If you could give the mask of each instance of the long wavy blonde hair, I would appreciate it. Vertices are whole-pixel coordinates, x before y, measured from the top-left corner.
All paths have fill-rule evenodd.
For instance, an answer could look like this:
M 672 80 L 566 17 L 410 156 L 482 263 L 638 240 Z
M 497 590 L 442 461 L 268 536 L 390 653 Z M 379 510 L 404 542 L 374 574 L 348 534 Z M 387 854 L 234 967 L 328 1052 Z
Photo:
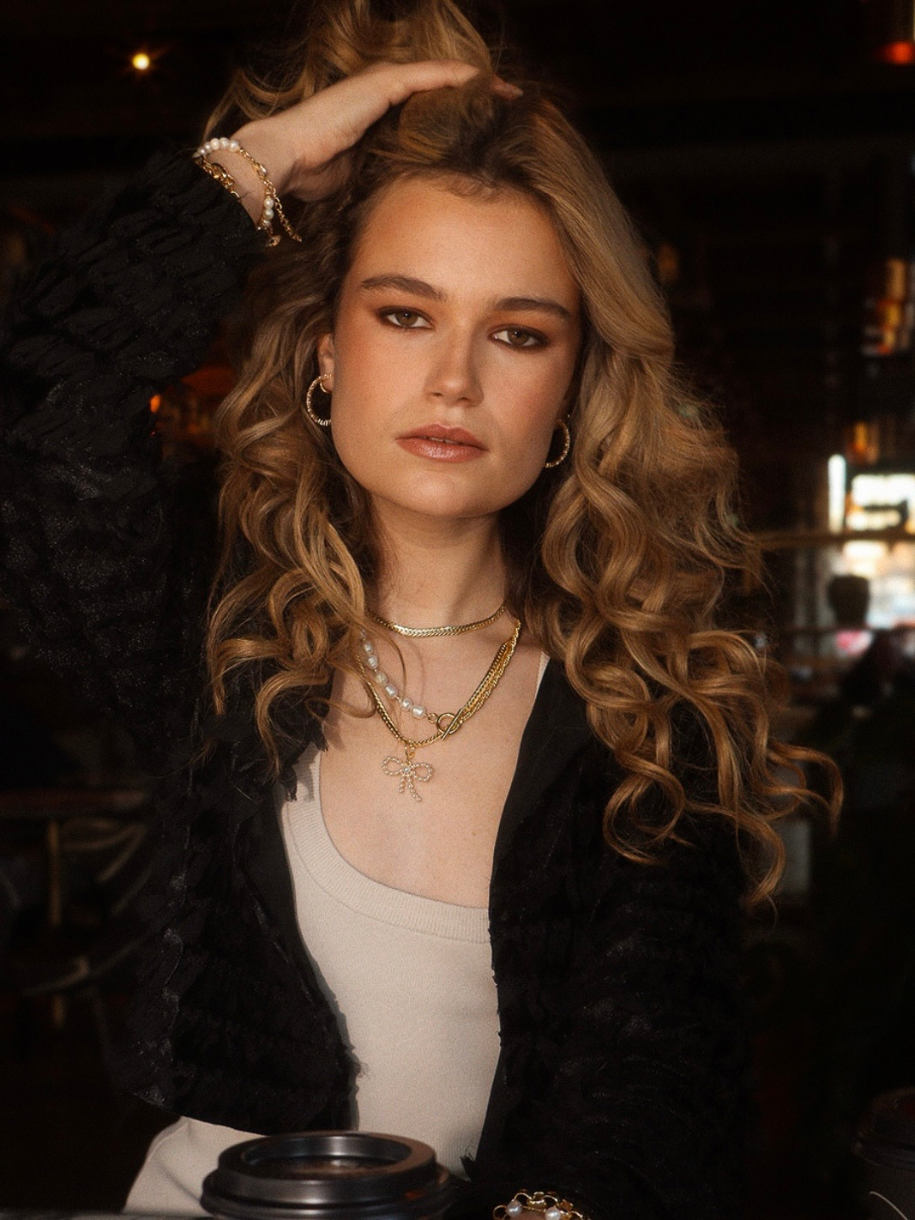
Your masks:
M 523 96 L 508 101 L 487 87 L 495 65 L 483 40 L 451 0 L 416 0 L 397 18 L 378 16 L 368 0 L 329 0 L 314 7 L 306 35 L 260 78 L 240 72 L 208 129 L 229 132 L 241 123 L 277 111 L 375 62 L 457 57 L 481 68 L 481 76 L 466 87 L 415 95 L 371 128 L 355 149 L 349 183 L 332 197 L 302 209 L 296 217 L 305 244 L 286 243 L 257 274 L 249 292 L 250 329 L 238 382 L 218 413 L 217 442 L 224 458 L 220 505 L 223 547 L 209 621 L 208 662 L 216 711 L 225 710 L 233 682 L 245 677 L 253 694 L 257 726 L 269 756 L 280 765 L 274 713 L 280 699 L 297 698 L 320 714 L 334 668 L 355 672 L 353 658 L 379 553 L 365 493 L 343 468 L 329 440 L 303 418 L 302 403 L 316 371 L 316 340 L 333 327 L 336 296 L 378 191 L 404 176 L 444 176 L 464 189 L 521 191 L 547 207 L 584 303 L 585 331 L 571 420 L 572 458 L 542 477 L 501 519 L 509 575 L 509 604 L 541 647 L 564 665 L 569 682 L 586 702 L 591 729 L 614 753 L 626 777 L 605 805 L 606 840 L 628 857 L 651 862 L 687 808 L 729 819 L 744 849 L 756 899 L 772 893 L 784 854 L 773 823 L 807 799 L 800 764 L 806 753 L 770 737 L 774 676 L 743 635 L 716 626 L 715 614 L 728 576 L 756 572 L 757 552 L 734 521 L 735 458 L 710 412 L 683 389 L 673 368 L 673 341 L 667 312 L 629 219 L 583 140 L 537 86 L 522 80 Z M 717 764 L 717 791 L 692 799 L 677 773 L 676 728 L 685 713 L 704 730 Z M 663 790 L 669 815 L 661 824 L 638 817 L 642 799 L 653 787 Z

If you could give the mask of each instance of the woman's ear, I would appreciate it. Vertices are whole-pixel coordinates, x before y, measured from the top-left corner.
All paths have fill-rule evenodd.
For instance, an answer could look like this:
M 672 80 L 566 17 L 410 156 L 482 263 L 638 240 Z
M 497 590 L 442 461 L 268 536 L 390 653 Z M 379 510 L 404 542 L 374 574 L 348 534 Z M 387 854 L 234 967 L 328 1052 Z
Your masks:
M 334 368 L 334 347 L 333 336 L 331 332 L 327 332 L 319 337 L 316 350 L 320 373 L 329 377 L 329 382 L 324 384 L 328 392 L 332 391 Z

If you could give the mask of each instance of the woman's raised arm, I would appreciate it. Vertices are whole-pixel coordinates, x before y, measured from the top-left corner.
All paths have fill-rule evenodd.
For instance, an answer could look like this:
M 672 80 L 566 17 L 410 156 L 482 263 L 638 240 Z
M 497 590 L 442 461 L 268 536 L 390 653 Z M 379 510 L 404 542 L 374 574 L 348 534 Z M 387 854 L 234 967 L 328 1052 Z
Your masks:
M 153 709 L 187 715 L 187 700 L 200 689 L 200 639 L 215 540 L 210 516 L 160 461 L 149 406 L 152 395 L 198 366 L 222 318 L 239 299 L 249 272 L 264 250 L 264 236 L 234 198 L 182 153 L 159 154 L 118 194 L 93 208 L 85 218 L 61 236 L 54 252 L 14 302 L 5 325 L 0 359 L 0 589 L 19 612 L 28 638 L 53 667 L 70 675 L 93 705 L 118 713 L 135 731 L 158 732 Z M 379 64 L 239 132 L 252 155 L 265 162 L 279 190 L 308 200 L 327 193 L 345 181 L 348 151 L 372 122 L 415 90 L 459 84 L 476 71 L 452 60 L 400 65 Z M 260 217 L 262 185 L 240 156 L 225 154 L 251 217 Z
M 185 485 L 161 465 L 149 405 L 152 395 L 199 365 L 220 320 L 240 296 L 248 271 L 263 250 L 264 239 L 235 201 L 183 154 L 157 155 L 121 192 L 98 205 L 59 238 L 55 250 L 11 305 L 0 354 L 0 588 L 19 614 L 26 636 L 51 666 L 68 675 L 92 705 L 120 715 L 134 731 L 158 733 L 157 712 L 174 706 L 183 682 L 195 668 L 195 645 L 186 618 L 191 604 L 202 611 L 211 539 L 207 514 L 180 512 L 189 499 Z

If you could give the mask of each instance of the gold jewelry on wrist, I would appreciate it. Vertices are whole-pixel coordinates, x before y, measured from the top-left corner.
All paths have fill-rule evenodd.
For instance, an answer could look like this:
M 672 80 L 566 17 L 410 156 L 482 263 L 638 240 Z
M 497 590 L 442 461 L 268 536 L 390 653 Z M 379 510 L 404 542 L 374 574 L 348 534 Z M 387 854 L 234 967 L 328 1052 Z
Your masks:
M 496 622 L 506 610 L 506 606 L 504 602 L 491 615 L 483 619 L 460 625 L 445 625 L 437 627 L 418 628 L 401 625 L 383 618 L 370 610 L 367 611 L 367 616 L 378 625 L 403 636 L 411 638 L 425 638 L 449 636 L 453 636 L 480 630 Z
M 257 174 L 264 191 L 261 215 L 256 226 L 268 235 L 268 247 L 274 247 L 280 242 L 280 236 L 274 229 L 274 220 L 278 221 L 286 233 L 295 241 L 301 242 L 301 237 L 294 231 L 285 214 L 277 192 L 265 167 L 252 156 L 237 140 L 224 137 L 214 137 L 199 147 L 192 158 L 204 171 L 238 199 L 240 198 L 235 179 L 221 163 L 211 160 L 212 153 L 229 152 L 240 156 L 250 164 Z
M 511 1220 L 526 1211 L 538 1212 L 546 1220 L 587 1220 L 586 1216 L 575 1208 L 573 1204 L 553 1192 L 519 1190 L 508 1204 L 496 1206 L 493 1211 L 493 1220 Z

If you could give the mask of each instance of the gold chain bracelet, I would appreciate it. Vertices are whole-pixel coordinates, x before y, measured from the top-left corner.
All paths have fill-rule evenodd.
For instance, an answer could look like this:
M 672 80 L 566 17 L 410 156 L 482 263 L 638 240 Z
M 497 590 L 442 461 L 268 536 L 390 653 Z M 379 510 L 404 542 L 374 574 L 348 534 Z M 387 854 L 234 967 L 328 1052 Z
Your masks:
M 519 1190 L 508 1204 L 496 1206 L 493 1211 L 493 1220 L 511 1220 L 526 1211 L 536 1212 L 542 1215 L 545 1220 L 587 1220 L 586 1216 L 575 1208 L 573 1204 L 553 1192 Z
M 277 192 L 265 167 L 259 162 L 236 140 L 223 137 L 218 137 L 207 141 L 196 150 L 193 159 L 208 175 L 218 182 L 236 198 L 241 200 L 235 179 L 221 163 L 210 160 L 213 153 L 229 152 L 240 156 L 250 164 L 260 180 L 264 193 L 260 219 L 255 224 L 268 235 L 268 247 L 274 247 L 280 242 L 280 235 L 274 231 L 274 220 L 278 220 L 284 231 L 295 241 L 301 242 L 301 238 L 292 227 L 285 214 Z

